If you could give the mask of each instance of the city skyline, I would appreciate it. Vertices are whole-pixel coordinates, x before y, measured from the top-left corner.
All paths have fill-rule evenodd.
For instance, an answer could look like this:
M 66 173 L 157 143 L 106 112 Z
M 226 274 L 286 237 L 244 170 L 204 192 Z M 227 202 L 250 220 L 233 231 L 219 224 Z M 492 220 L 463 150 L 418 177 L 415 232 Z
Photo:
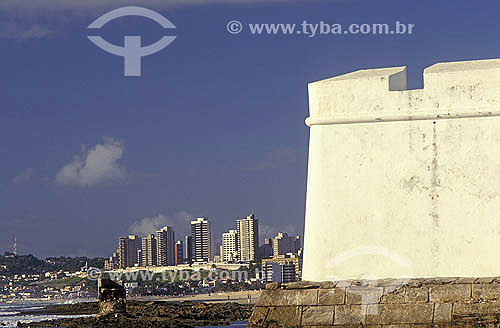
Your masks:
M 115 236 L 119 241 L 118 250 L 113 254 L 118 254 L 120 246 L 120 240 L 126 240 L 131 237 L 138 238 L 137 245 L 142 246 L 137 248 L 142 251 L 145 249 L 150 250 L 137 255 L 137 261 L 140 263 L 150 263 L 149 266 L 155 266 L 162 261 L 157 258 L 158 254 L 157 246 L 158 234 L 161 231 L 173 227 L 160 225 L 156 228 L 152 228 L 150 232 L 146 232 L 142 234 L 135 234 L 131 233 L 126 236 Z M 237 227 L 239 219 L 234 219 L 234 229 L 226 229 L 226 232 L 220 233 L 220 236 L 215 233 L 214 244 L 220 244 L 220 251 L 214 246 L 213 253 L 216 254 L 222 255 L 221 251 L 224 244 L 224 237 L 228 232 L 237 235 L 238 233 Z M 184 259 L 189 258 L 190 250 L 186 245 L 191 243 L 191 236 L 190 234 L 174 237 L 176 229 L 171 229 L 174 231 L 174 235 L 169 240 L 173 240 L 173 244 L 182 241 L 182 251 Z M 283 231 L 277 231 L 273 236 L 273 233 L 266 230 L 263 230 L 269 238 L 263 237 L 259 238 L 259 249 L 269 240 L 273 240 L 274 236 L 279 236 L 282 234 L 289 235 Z M 17 254 L 17 237 L 14 237 L 11 249 L 2 250 L 4 252 Z M 97 258 L 109 258 L 109 252 L 95 256 Z M 263 234 L 259 224 L 259 234 Z M 233 249 L 238 250 L 237 243 L 234 248 Z M 50 255 L 47 257 L 58 256 L 56 255 Z M 235 242 L 236 244 L 238 239 L 235 237 Z M 175 258 L 175 252 L 171 255 Z M 33 253 L 22 253 L 25 255 Z M 298 234 L 297 237 L 299 237 L 303 234 Z M 147 246 L 144 245 L 147 240 Z M 239 258 L 239 254 L 235 258 Z M 249 217 L 253 215 L 254 214 L 250 214 Z
M 144 236 L 131 235 L 118 238 L 118 248 L 114 254 L 105 260 L 105 269 L 109 270 L 118 269 L 124 269 L 130 267 L 156 267 L 176 266 L 181 264 L 204 263 L 258 263 L 264 259 L 274 259 L 293 254 L 301 258 L 303 252 L 301 235 L 290 236 L 285 232 L 279 232 L 272 238 L 265 238 L 262 245 L 259 240 L 259 219 L 252 213 L 246 217 L 235 219 L 233 228 L 221 234 L 220 239 L 214 236 L 212 221 L 207 218 L 200 217 L 195 220 L 190 221 L 191 231 L 189 235 L 182 236 L 176 233 L 173 227 L 167 226 L 161 228 Z
M 171 227 L 167 225 L 157 224 L 156 227 L 152 226 L 151 231 L 147 232 L 143 231 L 142 233 L 137 234 L 132 231 L 126 236 L 115 235 L 118 240 L 122 239 L 126 239 L 131 236 L 138 237 L 142 244 L 147 239 L 151 237 L 155 240 L 155 244 L 158 237 L 158 232 L 166 228 Z M 272 236 L 277 236 L 284 232 L 277 230 L 275 234 L 274 230 L 270 230 L 265 224 L 262 229 L 259 224 L 259 233 L 256 235 L 260 235 L 258 245 L 264 244 L 266 239 L 272 239 Z M 228 231 L 219 233 L 214 231 L 215 238 L 214 239 L 214 244 L 220 244 L 222 248 L 224 236 Z M 11 248 L 6 249 L 2 251 L 4 252 L 12 253 L 17 254 L 17 237 L 14 237 L 14 241 Z M 188 234 L 182 236 L 182 239 L 175 237 L 172 239 L 176 242 L 181 240 L 185 246 L 188 237 L 192 237 Z M 237 221 L 240 219 L 234 219 L 235 224 L 234 229 L 229 229 L 228 232 L 234 231 L 235 234 L 237 234 Z M 109 252 L 95 256 L 93 257 L 100 258 L 108 258 Z M 149 263 L 154 263 L 153 266 L 160 262 L 158 259 L 151 260 L 149 257 L 147 261 Z M 147 255 L 143 253 L 139 258 L 138 256 L 138 261 L 144 261 L 143 259 L 147 258 Z M 189 248 L 183 247 L 184 258 L 186 258 L 186 253 Z M 214 245 L 213 253 L 220 253 Z M 156 248 L 150 251 L 154 254 L 158 254 Z M 46 257 L 58 256 L 52 254 Z M 25 254 L 34 254 L 32 253 L 22 253 Z M 268 237 L 262 237 L 263 234 Z M 150 241 L 148 245 L 151 245 L 151 241 Z M 174 228 L 173 231 L 177 231 Z M 148 247 L 151 249 L 151 246 Z M 175 256 L 174 254 L 171 256 Z

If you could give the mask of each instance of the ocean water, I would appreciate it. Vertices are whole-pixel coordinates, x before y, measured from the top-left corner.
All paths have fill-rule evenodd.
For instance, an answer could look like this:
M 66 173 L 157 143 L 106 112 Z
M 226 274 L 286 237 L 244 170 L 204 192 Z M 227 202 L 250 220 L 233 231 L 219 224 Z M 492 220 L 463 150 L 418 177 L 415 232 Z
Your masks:
M 32 302 L 28 303 L 4 304 L 0 304 L 0 327 L 16 327 L 18 322 L 25 323 L 36 322 L 48 320 L 53 320 L 61 318 L 87 317 L 84 315 L 80 315 L 76 316 L 72 315 L 32 315 L 23 312 L 42 309 L 44 307 L 49 305 L 64 304 L 62 303 L 41 303 Z
M 2 328 L 6 327 L 15 328 L 18 322 L 24 323 L 37 322 L 48 320 L 53 320 L 63 318 L 67 318 L 86 317 L 89 315 L 32 315 L 23 312 L 42 309 L 43 307 L 51 305 L 61 304 L 63 303 L 20 303 L 16 304 L 0 304 L 0 327 Z M 247 322 L 234 322 L 230 326 L 216 327 L 199 327 L 202 328 L 242 328 L 247 326 Z
M 66 318 L 71 318 L 88 317 L 92 315 L 31 315 L 24 312 L 28 311 L 39 310 L 49 305 L 64 304 L 62 303 L 36 303 L 30 302 L 32 303 L 4 304 L 0 304 L 0 327 L 2 328 L 6 327 L 11 328 L 17 327 L 17 322 L 25 323 L 36 322 L 48 320 L 52 320 Z M 247 322 L 233 322 L 230 326 L 216 327 L 199 327 L 202 328 L 242 328 L 247 326 Z

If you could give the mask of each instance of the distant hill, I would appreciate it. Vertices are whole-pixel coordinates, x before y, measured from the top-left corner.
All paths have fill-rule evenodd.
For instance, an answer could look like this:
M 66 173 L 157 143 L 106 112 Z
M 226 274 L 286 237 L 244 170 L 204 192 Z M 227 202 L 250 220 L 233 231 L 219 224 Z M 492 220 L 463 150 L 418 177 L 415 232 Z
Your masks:
M 31 274 L 59 271 L 70 271 L 72 272 L 80 270 L 87 262 L 89 267 L 94 267 L 102 269 L 104 266 L 104 258 L 95 258 L 91 259 L 84 257 L 71 258 L 67 257 L 55 257 L 43 259 L 39 259 L 32 255 L 12 256 L 14 254 L 6 253 L 2 256 L 0 256 L 0 275 Z

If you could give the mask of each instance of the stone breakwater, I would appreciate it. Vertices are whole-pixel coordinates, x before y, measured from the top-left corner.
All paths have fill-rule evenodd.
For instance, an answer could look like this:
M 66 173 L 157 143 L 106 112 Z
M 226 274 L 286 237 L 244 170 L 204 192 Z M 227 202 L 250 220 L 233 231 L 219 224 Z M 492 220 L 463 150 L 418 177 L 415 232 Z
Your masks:
M 78 328 L 189 328 L 200 326 L 222 326 L 227 325 L 231 322 L 248 320 L 252 311 L 252 307 L 248 305 L 242 305 L 234 303 L 218 303 L 212 304 L 204 303 L 186 302 L 176 303 L 127 301 L 127 313 L 119 314 L 112 314 L 94 317 L 67 319 L 62 319 L 44 322 L 24 324 L 17 325 L 19 327 L 28 328 L 55 327 Z M 73 315 L 84 314 L 98 314 L 99 308 L 98 303 L 88 303 L 84 305 L 75 304 L 75 305 L 60 306 L 56 309 L 52 307 L 47 307 L 44 311 L 53 314 L 69 314 Z
M 433 279 L 394 279 L 372 280 L 354 280 L 322 283 L 302 282 L 281 285 L 274 283 L 267 286 L 254 310 L 249 323 L 248 328 L 307 327 L 362 327 L 373 328 L 476 327 L 500 327 L 500 278 L 437 278 Z

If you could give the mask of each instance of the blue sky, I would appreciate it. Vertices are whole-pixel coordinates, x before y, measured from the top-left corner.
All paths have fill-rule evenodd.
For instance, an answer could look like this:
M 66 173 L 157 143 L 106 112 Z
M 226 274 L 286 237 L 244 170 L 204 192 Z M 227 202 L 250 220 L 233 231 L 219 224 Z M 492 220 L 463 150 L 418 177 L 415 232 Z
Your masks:
M 171 224 L 182 235 L 188 232 L 188 217 L 203 216 L 213 219 L 218 234 L 233 227 L 235 218 L 254 212 L 261 220 L 263 238 L 279 231 L 302 234 L 304 215 L 308 134 L 304 121 L 307 116 L 307 83 L 358 69 L 408 65 L 409 88 L 423 87 L 422 70 L 436 62 L 500 57 L 498 16 L 499 1 L 429 0 L 414 1 L 396 0 L 264 1 L 199 1 L 145 0 L 136 2 L 112 0 L 105 7 L 92 0 L 71 0 L 25 1 L 4 0 L 0 6 L 0 41 L 1 67 L 0 90 L 0 251 L 10 250 L 15 235 L 21 253 L 33 253 L 40 256 L 71 255 L 108 256 L 115 250 L 118 236 L 134 232 L 140 233 L 161 224 Z M 91 22 L 108 11 L 127 5 L 137 5 L 156 10 L 178 27 L 166 32 L 178 38 L 160 53 L 142 59 L 142 77 L 123 77 L 123 58 L 103 52 L 87 39 L 87 35 L 100 35 L 110 42 L 121 46 L 124 35 L 142 35 L 143 44 L 153 44 L 166 33 L 158 24 L 140 17 L 121 18 L 107 24 L 97 32 L 85 29 Z M 320 23 L 396 23 L 416 24 L 412 35 L 318 35 L 312 38 L 302 35 L 253 35 L 246 29 L 236 36 L 227 32 L 226 23 L 237 19 L 245 25 L 252 23 Z

